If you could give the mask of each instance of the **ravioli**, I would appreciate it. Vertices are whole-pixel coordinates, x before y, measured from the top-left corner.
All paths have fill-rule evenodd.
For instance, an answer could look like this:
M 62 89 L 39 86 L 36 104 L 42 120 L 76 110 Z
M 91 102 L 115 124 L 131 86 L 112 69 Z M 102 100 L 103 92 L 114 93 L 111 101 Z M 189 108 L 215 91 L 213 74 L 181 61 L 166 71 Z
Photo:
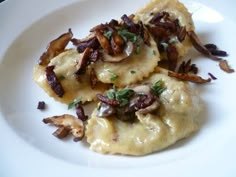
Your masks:
M 156 45 L 153 39 L 151 37 L 150 40 L 150 46 L 143 44 L 141 48 L 140 49 L 139 53 L 135 53 L 135 52 L 130 56 L 124 60 L 118 63 L 114 63 L 104 62 L 101 60 L 97 61 L 95 65 L 94 66 L 95 72 L 96 70 L 98 80 L 99 80 L 104 83 L 109 83 L 113 84 L 118 87 L 123 87 L 134 83 L 140 81 L 145 77 L 149 76 L 154 70 L 157 65 L 157 64 L 160 59 L 159 53 L 157 49 Z
M 201 111 L 201 103 L 198 95 L 187 83 L 179 81 L 169 77 L 162 73 L 153 73 L 150 77 L 142 82 L 142 84 L 154 84 L 156 81 L 161 79 L 165 84 L 166 90 L 160 95 L 161 103 L 158 113 L 150 113 L 144 114 L 138 111 L 135 114 L 137 118 L 135 122 L 125 122 L 118 119 L 114 116 L 107 118 L 97 117 L 97 108 L 93 112 L 91 118 L 88 122 L 86 129 L 86 134 L 87 140 L 90 145 L 90 149 L 100 153 L 120 154 L 140 156 L 161 150 L 173 144 L 177 141 L 181 139 L 189 136 L 199 128 L 198 118 Z
M 169 13 L 171 19 L 178 19 L 180 26 L 184 26 L 186 27 L 186 31 L 190 31 L 194 30 L 194 24 L 192 18 L 192 14 L 190 14 L 187 8 L 182 3 L 177 0 L 152 0 L 148 3 L 142 8 L 135 13 L 135 20 L 139 21 L 140 19 L 145 25 L 150 25 L 150 20 L 152 19 L 154 15 L 158 13 L 165 12 Z M 170 40 L 173 40 L 176 47 L 178 51 L 179 55 L 180 58 L 184 56 L 192 46 L 190 39 L 189 39 L 187 35 L 184 40 L 180 42 L 174 37 Z M 160 59 L 166 59 L 166 55 L 162 54 Z
M 52 97 L 56 100 L 67 104 L 74 101 L 76 99 L 80 98 L 83 103 L 85 102 L 92 101 L 96 99 L 96 94 L 99 93 L 104 92 L 108 87 L 108 86 L 100 83 L 99 82 L 93 90 L 92 87 L 91 89 L 89 72 L 90 68 L 88 68 L 87 73 L 78 77 L 80 78 L 76 78 L 75 74 L 74 74 L 77 70 L 76 66 L 80 59 L 82 58 L 83 54 L 79 54 L 76 49 L 71 49 L 65 51 L 52 59 L 48 65 L 50 65 L 48 66 L 54 65 L 55 67 L 54 71 L 57 76 L 59 79 L 61 84 L 65 91 L 65 93 L 62 97 L 58 97 L 55 93 L 51 88 L 47 81 L 45 71 L 45 66 L 37 65 L 34 68 L 33 74 L 33 78 L 39 86 L 41 86 L 48 95 Z
M 175 71 L 177 63 L 188 51 L 192 45 L 187 32 L 195 30 L 191 15 L 183 4 L 177 0 L 151 0 L 148 4 L 131 16 L 123 15 L 120 21 L 113 19 L 109 22 L 98 25 L 91 29 L 89 35 L 83 39 L 75 39 L 71 30 L 52 41 L 47 49 L 40 58 L 39 64 L 35 65 L 33 72 L 33 79 L 46 93 L 57 101 L 68 104 L 74 102 L 73 106 L 77 106 L 76 111 L 77 117 L 66 115 L 59 116 L 63 122 L 67 122 L 68 116 L 73 120 L 80 119 L 85 130 L 79 139 L 86 138 L 91 150 L 105 154 L 116 154 L 140 156 L 159 151 L 190 135 L 199 129 L 199 118 L 202 108 L 201 101 L 197 92 L 187 83 L 168 76 L 168 71 L 159 67 L 160 61 L 169 61 L 169 70 Z M 56 83 L 63 89 L 63 93 L 59 93 L 53 87 L 48 78 L 48 66 Z M 59 128 L 57 138 L 63 138 L 68 135 L 69 130 L 61 125 L 56 124 Z M 85 115 L 83 104 L 90 101 L 93 110 L 86 111 L 89 115 Z M 75 49 L 65 49 L 70 41 L 74 44 Z M 50 123 L 48 118 L 44 123 Z M 77 103 L 79 97 L 81 102 Z

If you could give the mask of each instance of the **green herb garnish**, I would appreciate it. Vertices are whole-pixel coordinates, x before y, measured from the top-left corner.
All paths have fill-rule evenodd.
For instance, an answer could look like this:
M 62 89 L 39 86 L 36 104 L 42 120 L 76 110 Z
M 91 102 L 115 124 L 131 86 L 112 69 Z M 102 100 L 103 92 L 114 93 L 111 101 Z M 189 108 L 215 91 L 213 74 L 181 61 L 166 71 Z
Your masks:
M 156 54 L 155 50 L 152 50 L 151 53 L 152 55 L 156 55 Z
M 108 98 L 114 100 L 118 100 L 119 102 L 121 107 L 127 105 L 129 103 L 129 99 L 132 95 L 133 97 L 134 91 L 131 89 L 125 89 L 117 91 L 116 89 L 112 89 L 108 91 L 107 92 L 106 94 Z
M 143 42 L 143 38 L 142 40 L 141 36 L 138 35 L 127 30 L 128 29 L 119 28 L 118 31 L 118 35 L 119 35 L 123 38 L 126 43 L 130 41 L 131 42 L 134 44 L 135 48 L 134 50 L 135 54 L 139 54 L 140 52 L 141 46 Z
M 78 98 L 72 102 L 68 104 L 68 109 L 71 109 L 81 102 L 82 98 L 83 97 L 80 97 Z
M 131 74 L 135 74 L 137 72 L 133 70 L 130 71 Z
M 121 29 L 123 28 L 119 29 L 118 30 L 118 35 L 120 35 L 126 42 L 130 41 L 134 43 L 138 40 L 139 36 L 138 36 L 134 33 L 130 32 L 126 29 Z
M 165 83 L 161 80 L 159 80 L 151 87 L 154 92 L 157 96 L 160 96 L 162 92 L 167 88 L 163 86 L 164 84 Z
M 104 33 L 104 36 L 108 39 L 110 39 L 112 35 L 113 32 L 112 31 L 108 31 Z
M 112 89 L 108 91 L 107 92 L 106 94 L 107 96 L 110 100 L 115 100 L 116 99 L 115 90 L 114 89 Z
M 57 79 L 61 81 L 65 79 L 65 76 L 62 75 L 58 77 L 59 78 Z
M 115 82 L 116 78 L 117 80 L 119 76 L 115 73 L 109 70 L 108 69 L 109 74 L 110 72 L 112 76 L 111 76 L 110 80 L 111 82 Z

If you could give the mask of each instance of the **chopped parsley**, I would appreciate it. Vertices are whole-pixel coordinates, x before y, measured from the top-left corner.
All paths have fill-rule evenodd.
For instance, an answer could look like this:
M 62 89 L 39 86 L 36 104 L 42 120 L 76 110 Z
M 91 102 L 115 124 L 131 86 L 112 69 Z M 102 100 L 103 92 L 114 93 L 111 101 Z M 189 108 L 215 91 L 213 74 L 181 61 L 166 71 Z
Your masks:
M 104 33 L 104 36 L 108 39 L 110 39 L 112 35 L 113 32 L 112 31 L 108 31 Z
M 107 71 L 110 73 L 111 73 L 110 81 L 113 82 L 117 81 L 115 80 L 119 78 L 119 76 L 115 73 L 109 70 Z
M 118 35 L 120 35 L 126 43 L 130 41 L 131 42 L 133 43 L 135 48 L 134 50 L 135 54 L 139 54 L 140 52 L 141 47 L 143 43 L 143 40 L 141 36 L 131 32 L 126 29 L 120 28 L 118 30 Z
M 60 75 L 58 79 L 61 81 L 66 79 L 65 76 L 61 75 L 61 77 Z
M 156 54 L 155 50 L 151 50 L 151 54 L 153 55 L 157 55 Z
M 154 92 L 157 96 L 159 96 L 163 93 L 162 92 L 167 88 L 163 86 L 164 84 L 165 83 L 161 80 L 159 80 L 151 87 Z
M 134 95 L 134 91 L 131 89 L 125 89 L 117 91 L 116 89 L 112 89 L 108 91 L 107 92 L 106 94 L 109 99 L 114 100 L 118 100 L 120 104 L 121 107 L 127 105 L 129 102 L 130 97 Z
M 72 102 L 68 104 L 68 109 L 71 109 L 81 102 L 82 98 L 83 97 L 80 97 L 78 98 Z
M 120 28 L 119 30 L 118 28 L 118 35 L 120 35 L 126 42 L 130 41 L 134 43 L 138 40 L 139 36 L 138 36 L 134 33 L 130 32 L 126 29 L 124 29 Z
M 137 72 L 133 70 L 130 71 L 131 74 L 135 74 Z
M 111 90 L 107 91 L 106 96 L 107 94 L 107 97 L 111 100 L 115 100 L 116 96 L 115 97 L 115 92 L 112 88 Z

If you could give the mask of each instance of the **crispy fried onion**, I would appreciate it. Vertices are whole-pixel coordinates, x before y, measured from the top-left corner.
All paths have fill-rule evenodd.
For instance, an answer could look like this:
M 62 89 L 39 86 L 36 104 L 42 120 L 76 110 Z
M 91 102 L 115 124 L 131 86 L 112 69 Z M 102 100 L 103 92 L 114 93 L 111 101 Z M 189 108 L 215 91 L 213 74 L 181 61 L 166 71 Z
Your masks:
M 45 124 L 49 124 L 47 123 L 54 125 L 59 128 L 52 134 L 55 136 L 60 139 L 67 137 L 70 133 L 74 137 L 74 141 L 81 141 L 84 136 L 84 130 L 85 130 L 83 122 L 79 119 L 78 119 L 74 116 L 67 114 L 63 114 L 65 115 L 55 116 L 42 119 Z
M 45 70 L 46 74 L 46 76 L 48 83 L 49 84 L 51 88 L 57 96 L 62 97 L 63 97 L 64 93 L 64 90 L 61 84 L 54 71 L 55 66 L 47 66 Z
M 39 60 L 38 64 L 43 66 L 47 66 L 52 58 L 53 58 L 65 50 L 65 48 L 72 38 L 73 36 L 73 34 L 70 28 L 68 31 L 68 32 L 63 34 L 56 39 L 50 42 L 48 46 L 46 51 L 42 54 Z
M 224 71 L 228 73 L 233 73 L 234 71 L 235 70 L 229 67 L 231 66 L 229 66 L 227 61 L 225 60 L 221 60 L 219 63 L 220 68 Z
M 169 71 L 168 74 L 168 76 L 176 78 L 183 81 L 187 81 L 199 84 L 202 84 L 207 83 L 211 81 L 211 78 L 205 79 L 204 79 L 201 77 L 194 74 L 178 73 Z

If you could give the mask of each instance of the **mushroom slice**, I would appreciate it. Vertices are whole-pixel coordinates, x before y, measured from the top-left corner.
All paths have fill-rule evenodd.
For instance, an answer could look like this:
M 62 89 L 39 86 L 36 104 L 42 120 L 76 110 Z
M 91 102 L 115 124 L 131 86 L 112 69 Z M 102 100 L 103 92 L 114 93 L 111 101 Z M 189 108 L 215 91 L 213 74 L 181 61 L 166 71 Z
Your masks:
M 109 54 L 113 54 L 113 51 L 109 41 L 103 34 L 101 34 L 103 33 L 98 30 L 96 30 L 95 33 L 96 36 L 98 41 L 99 41 L 99 42 L 101 46 L 104 50 L 105 52 Z
M 55 66 L 54 71 L 56 76 L 64 91 L 63 97 L 59 97 L 52 89 L 47 80 L 46 76 L 45 67 L 40 65 L 35 65 L 33 73 L 33 79 L 48 95 L 52 97 L 56 100 L 63 103 L 68 104 L 81 97 L 82 104 L 83 103 L 92 101 L 96 99 L 96 94 L 104 92 L 108 87 L 108 85 L 103 84 L 99 82 L 96 83 L 93 88 L 91 88 L 90 79 L 91 67 L 87 67 L 84 74 L 78 76 L 74 73 L 78 72 L 79 66 L 83 57 L 83 53 L 78 53 L 76 49 L 71 49 L 63 52 L 51 60 L 48 66 Z M 90 58 L 91 60 L 91 55 Z
M 222 70 L 228 73 L 233 73 L 234 71 L 235 70 L 229 67 L 231 66 L 229 66 L 227 61 L 225 60 L 223 60 L 219 62 L 219 65 Z
M 201 42 L 197 35 L 194 31 L 188 31 L 188 33 L 187 33 L 195 49 L 207 57 L 211 58 L 213 60 L 218 61 L 222 60 L 222 59 L 215 56 L 211 54 L 211 53 Z
M 107 54 L 108 53 L 103 53 L 103 58 L 102 58 L 104 62 L 108 62 L 115 63 L 121 62 L 123 60 L 127 58 L 133 53 L 134 49 L 134 44 L 132 42 L 128 42 L 123 52 L 123 53 L 116 55 L 112 56 Z
M 211 79 L 210 78 L 206 79 L 204 79 L 201 77 L 194 74 L 179 73 L 173 72 L 168 72 L 168 76 L 176 78 L 183 81 L 187 81 L 199 84 L 202 84 L 211 82 Z
M 112 48 L 115 55 L 117 55 L 123 52 L 125 42 L 121 36 L 116 33 L 118 32 L 114 32 L 112 33 L 111 44 Z
M 152 112 L 157 110 L 160 106 L 160 101 L 156 101 L 158 100 L 155 101 L 149 106 L 145 108 L 138 110 L 139 113 L 144 114 L 152 113 Z
M 182 3 L 177 0 L 153 0 L 148 3 L 142 8 L 135 13 L 134 21 L 138 21 L 141 20 L 144 24 L 149 26 L 149 31 L 156 36 L 161 37 L 163 41 L 159 41 L 158 43 L 166 43 L 163 38 L 163 36 L 169 36 L 170 40 L 172 40 L 179 54 L 179 58 L 183 57 L 189 50 L 192 46 L 189 36 L 186 35 L 187 31 L 194 30 L 194 24 L 192 18 L 192 14 L 188 10 Z M 161 61 L 167 58 L 165 52 L 161 52 Z
M 91 48 L 95 49 L 99 48 L 99 43 L 94 33 L 91 33 L 90 35 L 83 39 L 77 39 L 75 38 L 71 39 L 71 41 L 73 44 L 73 45 L 77 47 L 77 51 L 80 53 L 83 53 L 84 52 L 86 48 Z
M 79 119 L 72 115 L 66 114 L 63 115 L 55 116 L 42 119 L 44 120 L 42 121 L 46 124 L 50 123 L 58 127 L 58 129 L 52 134 L 55 136 L 60 139 L 61 139 L 69 135 L 70 134 L 72 134 L 74 138 L 74 141 L 80 141 L 84 136 L 84 126 L 83 122 Z
M 56 39 L 50 42 L 48 46 L 46 51 L 42 54 L 39 60 L 39 65 L 45 66 L 49 64 L 50 60 L 65 50 L 65 48 L 72 38 L 73 36 L 73 34 L 70 28 L 68 31 L 68 32 L 63 34 Z

